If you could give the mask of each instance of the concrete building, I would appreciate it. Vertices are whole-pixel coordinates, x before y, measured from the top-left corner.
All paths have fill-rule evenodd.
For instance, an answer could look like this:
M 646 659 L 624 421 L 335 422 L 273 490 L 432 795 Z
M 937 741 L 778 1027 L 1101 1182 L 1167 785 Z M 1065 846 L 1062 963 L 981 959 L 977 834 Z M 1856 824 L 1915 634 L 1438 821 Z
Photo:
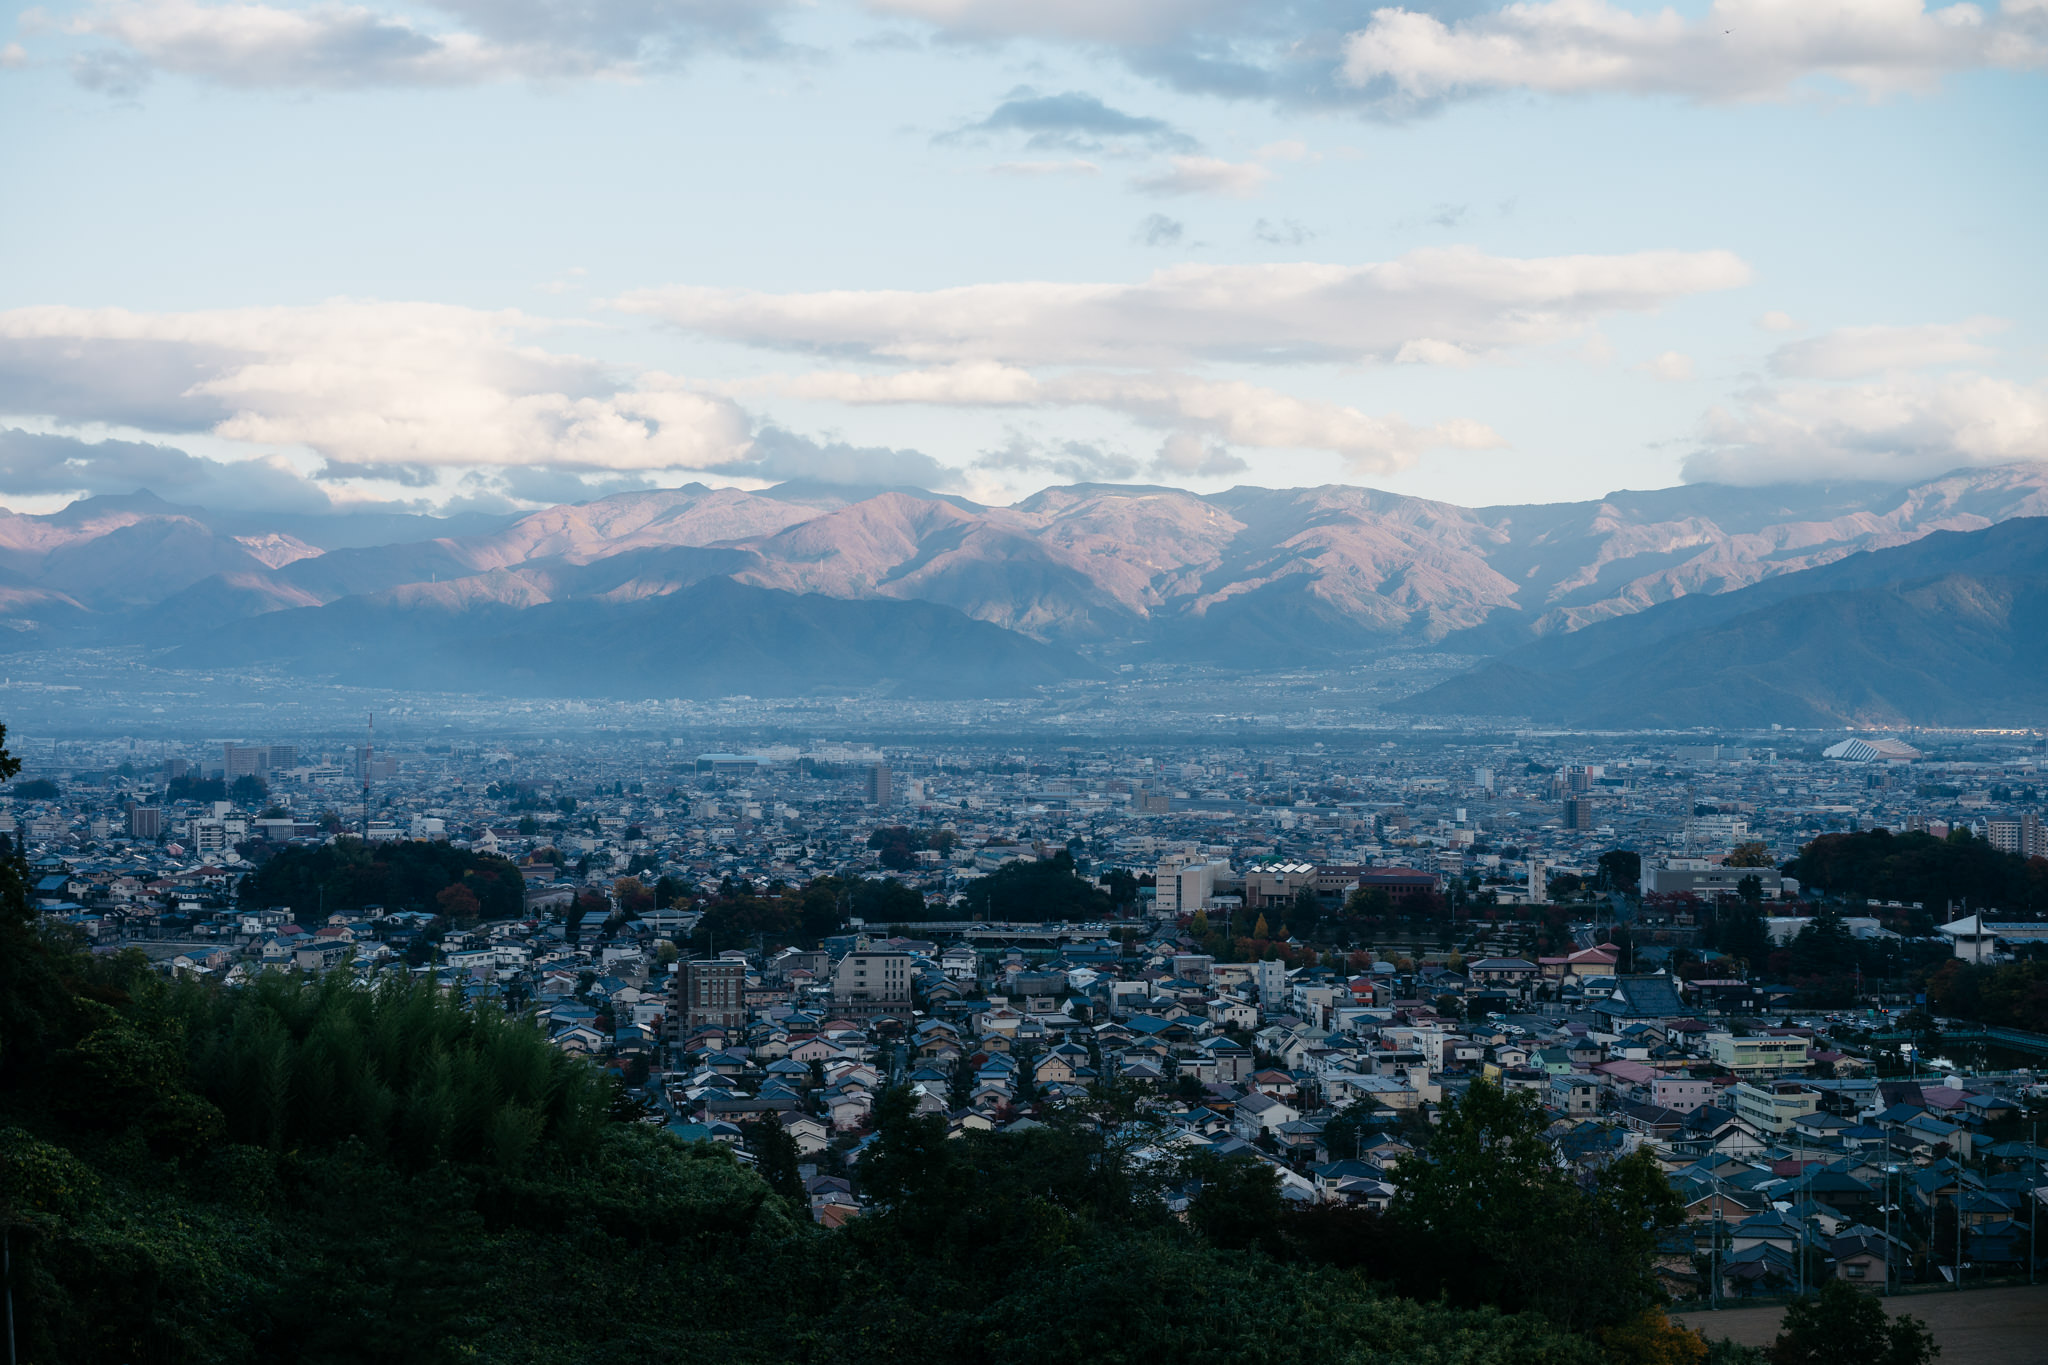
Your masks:
M 1247 870 L 1244 881 L 1244 903 L 1247 909 L 1284 908 L 1292 904 L 1302 889 L 1315 889 L 1317 877 L 1316 865 L 1305 862 L 1263 864 Z
M 1162 915 L 1191 914 L 1201 910 L 1213 894 L 1218 875 L 1228 876 L 1228 861 L 1192 857 L 1183 855 L 1166 859 L 1159 864 L 1155 875 L 1157 912 Z
M 678 965 L 670 995 L 669 1018 L 671 1039 L 675 1040 L 697 1028 L 708 1026 L 739 1028 L 745 1026 L 747 1014 L 743 999 L 747 964 L 741 959 L 721 958 L 690 961 Z
M 1797 894 L 1800 884 L 1770 867 L 1734 867 L 1711 864 L 1702 859 L 1672 858 L 1663 865 L 1645 867 L 1642 872 L 1642 889 L 1645 894 L 1687 894 L 1702 896 L 1737 893 L 1743 878 L 1753 876 L 1757 878 L 1764 898 L 1777 899 L 1786 894 Z
M 1995 819 L 1987 822 L 1987 840 L 1997 850 L 2026 857 L 2048 857 L 2048 828 L 2034 812 L 2027 812 L 2017 819 Z
M 293 767 L 297 760 L 296 745 L 252 745 L 229 742 L 223 745 L 223 771 L 225 779 L 230 782 L 241 776 L 264 776 L 272 771 Z
M 1741 1077 L 1767 1077 L 1805 1069 L 1809 1062 L 1809 1041 L 1803 1037 L 1779 1036 L 1738 1036 L 1722 1032 L 1708 1034 L 1706 1038 L 1710 1060 Z
M 907 951 L 857 950 L 844 956 L 833 971 L 832 998 L 835 1007 L 866 1017 L 878 1014 L 907 1018 L 911 1011 L 913 959 Z
M 1761 1131 L 1775 1135 L 1787 1133 L 1799 1120 L 1818 1111 L 1820 1097 L 1816 1092 L 1793 1085 L 1761 1086 L 1742 1080 L 1727 1091 L 1736 1113 Z
M 891 804 L 894 795 L 891 769 L 885 763 L 870 764 L 866 769 L 864 799 L 868 805 L 881 806 Z
M 155 840 L 162 835 L 162 811 L 160 807 L 132 805 L 128 813 L 128 831 L 131 838 Z

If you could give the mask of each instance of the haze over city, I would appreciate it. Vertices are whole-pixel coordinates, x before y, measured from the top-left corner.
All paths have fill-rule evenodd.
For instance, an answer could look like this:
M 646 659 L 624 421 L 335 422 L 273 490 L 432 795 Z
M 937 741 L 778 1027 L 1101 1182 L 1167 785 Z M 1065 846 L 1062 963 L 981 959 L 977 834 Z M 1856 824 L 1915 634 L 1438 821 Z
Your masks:
M 2040 1357 L 2048 1032 L 2048 0 L 1421 0 L 55 0 L 0 15 L 0 1332 L 21 1362 L 1196 1362 L 1409 1365 L 1989 1365 Z

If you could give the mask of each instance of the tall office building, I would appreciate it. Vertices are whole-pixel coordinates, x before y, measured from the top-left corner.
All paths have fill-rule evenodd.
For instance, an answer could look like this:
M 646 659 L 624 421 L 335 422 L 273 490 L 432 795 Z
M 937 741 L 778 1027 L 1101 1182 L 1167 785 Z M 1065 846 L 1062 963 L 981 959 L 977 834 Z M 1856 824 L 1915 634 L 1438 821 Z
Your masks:
M 129 836 L 138 839 L 158 839 L 162 833 L 162 808 L 152 806 L 130 805 L 128 813 Z
M 737 1028 L 745 1026 L 746 1012 L 743 997 L 747 963 L 737 957 L 688 961 L 678 965 L 669 1001 L 668 1020 L 671 1039 L 678 1040 L 688 1032 L 706 1026 Z
M 891 770 L 885 763 L 869 764 L 866 774 L 865 798 L 868 805 L 882 806 L 890 804 L 893 798 L 893 780 Z
M 264 776 L 274 770 L 286 769 L 297 765 L 296 745 L 250 745 L 231 742 L 224 744 L 224 777 L 230 782 L 241 776 Z
M 1563 805 L 1563 826 L 1567 831 L 1589 831 L 1593 829 L 1595 821 L 1594 804 L 1591 798 L 1582 796 L 1568 798 Z

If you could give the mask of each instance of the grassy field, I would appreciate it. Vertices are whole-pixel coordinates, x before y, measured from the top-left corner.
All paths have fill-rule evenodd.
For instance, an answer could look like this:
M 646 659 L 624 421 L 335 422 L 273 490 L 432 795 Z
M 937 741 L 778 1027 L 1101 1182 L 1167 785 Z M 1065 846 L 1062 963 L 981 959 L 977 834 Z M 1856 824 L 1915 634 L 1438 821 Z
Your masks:
M 1930 1292 L 1895 1296 L 1886 1302 L 1893 1312 L 1913 1315 L 1927 1324 L 1941 1350 L 1939 1365 L 2026 1365 L 2048 1361 L 2048 1285 L 1960 1292 Z M 1784 1311 L 1782 1306 L 1674 1314 L 1674 1320 L 1704 1331 L 1710 1339 L 1726 1337 L 1748 1345 L 1769 1345 L 1777 1335 Z

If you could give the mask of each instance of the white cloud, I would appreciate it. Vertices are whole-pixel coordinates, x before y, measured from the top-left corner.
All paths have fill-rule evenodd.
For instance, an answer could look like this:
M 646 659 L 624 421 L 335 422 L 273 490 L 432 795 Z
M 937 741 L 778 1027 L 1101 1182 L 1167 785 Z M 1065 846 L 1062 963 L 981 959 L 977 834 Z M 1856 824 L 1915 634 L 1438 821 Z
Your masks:
M 992 283 L 929 291 L 844 291 L 780 294 L 691 286 L 642 291 L 615 300 L 624 311 L 660 317 L 684 329 L 762 347 L 946 365 L 973 360 L 1021 364 L 1182 364 L 1208 359 L 1265 363 L 1388 360 L 1420 341 L 1473 353 L 1553 342 L 1577 334 L 1602 314 L 1653 309 L 1692 294 L 1747 284 L 1750 267 L 1729 251 L 1654 251 L 1623 255 L 1514 259 L 1456 246 L 1415 252 L 1394 261 L 1360 266 L 1294 263 L 1241 266 L 1178 265 L 1137 284 Z
M 1427 337 L 1419 337 L 1403 343 L 1394 356 L 1395 364 L 1418 364 L 1454 368 L 1465 368 L 1474 363 L 1476 357 L 1473 352 L 1460 345 Z
M 745 456 L 751 423 L 733 403 L 650 371 L 623 383 L 596 361 L 542 351 L 527 341 L 547 326 L 512 312 L 489 313 L 445 305 L 338 301 L 310 307 L 153 314 L 116 309 L 22 308 L 0 314 L 0 403 L 14 413 L 90 422 L 121 406 L 170 415 L 172 429 L 204 430 L 237 443 L 308 448 L 336 465 L 353 467 L 552 466 L 611 469 L 710 468 Z M 139 372 L 121 361 L 130 353 L 157 359 Z
M 2048 60 L 2038 5 L 2009 5 L 1990 14 L 1970 3 L 1929 9 L 1919 0 L 1716 0 L 1696 22 L 1669 8 L 1643 14 L 1600 0 L 1550 0 L 1512 5 L 1451 23 L 1401 7 L 1376 10 L 1366 26 L 1345 39 L 1342 77 L 1356 87 L 1388 86 L 1410 100 L 1427 100 L 1497 89 L 1530 89 L 1556 93 L 1617 91 L 1647 94 L 1675 93 L 1713 101 L 1784 97 L 1809 77 L 1826 76 L 1873 96 L 1932 87 L 1948 73 L 1983 67 L 2032 68 Z
M 1767 331 L 1781 333 L 1798 330 L 1801 324 L 1785 312 L 1773 310 L 1762 314 L 1757 321 L 1757 325 Z
M 1997 352 L 1977 339 L 2003 330 L 2010 325 L 2002 319 L 1980 317 L 1953 324 L 1847 327 L 1782 346 L 1768 359 L 1772 373 L 1793 378 L 1851 379 L 1894 371 L 1963 364 L 1988 358 Z
M 239 88 L 336 88 L 463 85 L 508 78 L 627 78 L 669 65 L 701 46 L 749 53 L 781 50 L 771 24 L 784 5 L 773 0 L 647 0 L 619 7 L 560 4 L 545 0 L 428 0 L 446 22 L 431 25 L 408 14 L 339 2 L 295 7 L 258 3 L 206 4 L 193 0 L 104 0 L 68 27 L 111 46 L 82 55 L 75 69 L 82 84 L 128 90 L 158 70 Z
M 1186 432 L 1174 432 L 1164 439 L 1153 461 L 1153 469 L 1156 474 L 1169 477 L 1196 478 L 1218 478 L 1248 471 L 1249 464 L 1222 446 Z
M 1676 382 L 1688 381 L 1694 378 L 1694 363 L 1691 357 L 1676 351 L 1665 351 L 1638 367 L 1643 372 L 1661 380 Z
M 17 69 L 26 67 L 30 62 L 26 49 L 19 42 L 10 42 L 0 47 L 0 69 Z
M 1228 198 L 1244 199 L 1256 196 L 1273 174 L 1268 168 L 1258 163 L 1234 163 L 1213 157 L 1181 155 L 1171 157 L 1168 170 L 1134 177 L 1130 184 L 1141 192 L 1164 197 L 1198 194 L 1212 194 Z
M 1435 448 L 1486 449 L 1505 443 L 1485 424 L 1459 419 L 1418 427 L 1397 415 L 1371 416 L 1351 406 L 1300 398 L 1244 381 L 1220 381 L 1169 372 L 1137 374 L 1088 370 L 1037 378 L 1026 370 L 997 364 L 977 363 L 883 375 L 826 370 L 773 381 L 776 390 L 794 396 L 856 404 L 916 404 L 999 407 L 1095 407 L 1123 414 L 1146 426 L 1206 433 L 1238 447 L 1321 450 L 1337 454 L 1358 472 L 1385 474 L 1411 467 L 1422 453 Z
M 1765 388 L 1744 396 L 1739 407 L 1708 412 L 1704 446 L 1685 461 L 1686 480 L 1757 484 L 1826 479 L 1918 480 L 1962 467 L 2048 460 L 2048 383 L 2027 384 L 1970 373 L 1934 378 L 1900 375 L 1876 382 L 1850 385 L 1796 384 Z

